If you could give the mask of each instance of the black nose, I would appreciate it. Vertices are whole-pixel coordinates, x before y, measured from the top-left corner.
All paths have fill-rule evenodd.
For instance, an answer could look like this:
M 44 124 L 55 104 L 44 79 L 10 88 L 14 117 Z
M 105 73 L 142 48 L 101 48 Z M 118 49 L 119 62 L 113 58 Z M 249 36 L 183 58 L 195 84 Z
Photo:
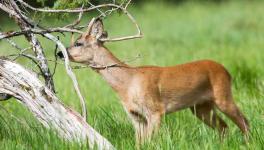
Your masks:
M 57 54 L 57 55 L 60 59 L 64 58 L 64 56 L 62 52 L 63 51 L 59 51 Z

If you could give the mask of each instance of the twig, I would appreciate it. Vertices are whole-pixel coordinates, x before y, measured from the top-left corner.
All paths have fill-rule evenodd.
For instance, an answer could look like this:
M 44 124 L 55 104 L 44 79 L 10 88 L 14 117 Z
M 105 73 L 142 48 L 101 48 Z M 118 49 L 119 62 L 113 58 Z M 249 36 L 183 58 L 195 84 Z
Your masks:
M 79 69 L 90 68 L 88 67 L 95 69 L 104 69 L 114 67 L 126 67 L 122 65 L 119 64 L 128 63 L 134 61 L 140 58 L 142 58 L 142 56 L 141 55 L 137 55 L 137 56 L 131 59 L 119 62 L 120 63 L 116 63 L 107 65 L 105 65 L 91 64 L 87 66 L 81 65 L 72 65 L 71 68 L 74 69 Z M 62 65 L 65 65 L 65 63 L 61 63 L 56 60 L 58 59 L 54 60 L 49 60 L 48 58 L 48 61 L 55 62 Z
M 131 0 L 128 0 L 128 1 L 125 6 L 124 8 L 127 9 L 128 6 L 131 2 Z
M 111 13 L 119 9 L 120 8 L 115 7 L 117 8 L 113 8 L 113 7 L 109 10 L 107 10 L 103 13 L 107 15 L 106 16 L 100 15 L 99 18 L 105 17 L 111 15 Z M 118 6 L 123 6 L 123 5 L 125 2 L 126 1 L 122 1 L 122 3 Z M 114 3 L 115 3 L 115 2 L 114 1 Z
M 129 60 L 118 62 L 120 63 L 116 63 L 107 65 L 93 64 L 91 64 L 88 66 L 94 69 L 105 69 L 113 67 L 127 67 L 120 64 L 131 62 L 136 60 L 142 57 L 140 56 L 142 55 L 139 55 L 137 56 L 136 57 Z
M 18 1 L 23 5 L 24 5 L 29 8 L 35 11 L 43 12 L 58 13 L 72 13 L 87 12 L 92 10 L 101 8 L 106 7 L 113 7 L 121 10 L 129 19 L 132 23 L 136 26 L 137 32 L 135 35 L 129 36 L 120 37 L 114 38 L 110 38 L 98 39 L 104 42 L 111 42 L 127 40 L 139 38 L 142 38 L 143 36 L 142 32 L 141 32 L 140 28 L 137 23 L 133 16 L 127 11 L 127 8 L 130 3 L 130 0 L 128 2 L 125 6 L 125 8 L 120 5 L 113 4 L 111 3 L 107 4 L 103 4 L 95 6 L 93 6 L 88 8 L 66 9 L 56 9 L 58 10 L 52 9 L 47 9 L 37 8 L 33 7 L 26 3 L 22 0 L 16 0 Z
M 3 32 L 0 36 L 0 40 L 5 38 L 9 38 L 11 37 L 23 35 L 32 33 L 37 34 L 44 35 L 42 34 L 49 33 L 58 32 L 60 33 L 65 32 L 69 32 L 83 34 L 83 32 L 75 29 L 71 29 L 63 27 L 59 27 L 55 28 L 51 28 L 43 30 L 44 29 L 38 29 L 28 28 L 20 31 L 16 31 L 4 33 Z
M 55 58 L 53 71 L 52 75 L 53 77 L 56 71 L 57 65 L 57 57 L 58 59 L 57 54 L 58 45 L 57 44 L 55 45 L 54 56 Z M 59 40 L 59 36 L 57 39 Z
M 86 107 L 84 98 L 81 93 L 80 90 L 78 82 L 74 73 L 73 73 L 69 64 L 69 60 L 66 48 L 64 46 L 57 38 L 52 35 L 48 33 L 44 34 L 45 37 L 57 44 L 58 47 L 62 52 L 64 56 L 65 66 L 67 74 L 69 75 L 73 82 L 74 87 L 76 92 L 79 97 L 81 103 L 82 109 L 82 115 L 84 120 L 86 121 L 87 110 Z
M 20 51 L 19 54 L 16 54 L 6 55 L 6 57 L 15 56 L 17 56 L 11 60 L 13 60 L 13 61 L 17 59 L 18 57 L 22 56 L 27 58 L 34 62 L 38 67 L 40 70 L 41 71 L 42 71 L 41 68 L 40 63 L 39 63 L 37 58 L 29 54 L 24 54 L 24 52 L 30 49 L 31 49 L 31 47 L 25 48 L 23 49 L 16 44 L 15 42 L 10 39 L 6 39 L 9 44 L 10 42 L 11 46 L 12 46 Z M 0 35 L 2 34 L 0 31 Z
M 101 16 L 106 17 L 105 13 L 98 8 L 95 9 L 102 15 L 99 16 L 103 15 Z M 88 3 L 92 6 L 90 7 L 95 7 L 89 0 Z
M 143 33 L 142 35 L 140 28 L 137 23 L 133 16 L 125 9 L 121 7 L 122 10 L 127 16 L 134 25 L 136 26 L 137 30 L 137 34 L 132 36 L 119 37 L 115 38 L 111 38 L 99 39 L 100 41 L 107 42 L 112 42 L 126 40 L 132 39 L 141 38 L 143 37 Z
M 42 73 L 43 73 L 41 69 L 40 63 L 39 63 L 37 58 L 29 54 L 20 53 L 18 54 L 13 54 L 4 56 L 8 58 L 14 56 L 16 57 L 12 59 L 13 61 L 20 57 L 21 56 L 22 56 L 29 59 L 37 65 L 35 66 L 39 66 L 38 67 Z
M 78 16 L 77 20 L 76 20 L 72 23 L 68 25 L 65 26 L 65 28 L 72 28 L 79 24 L 83 15 L 84 12 L 80 12 Z M 83 3 L 82 8 L 83 10 L 84 5 Z
M 27 7 L 32 10 L 41 12 L 56 13 L 73 13 L 86 12 L 94 10 L 99 8 L 110 7 L 115 7 L 120 8 L 120 6 L 115 4 L 110 3 L 106 4 L 100 4 L 102 5 L 93 6 L 88 8 L 80 9 L 82 8 L 72 9 L 55 9 L 41 8 L 37 8 L 33 7 L 30 5 L 26 3 L 22 0 L 16 0 L 18 1 L 23 5 Z
M 24 48 L 24 49 L 20 47 L 12 40 L 7 38 L 6 41 L 11 45 L 20 51 L 20 53 L 23 53 L 28 50 L 32 48 L 30 47 Z M 0 33 L 0 36 L 4 35 L 1 31 Z

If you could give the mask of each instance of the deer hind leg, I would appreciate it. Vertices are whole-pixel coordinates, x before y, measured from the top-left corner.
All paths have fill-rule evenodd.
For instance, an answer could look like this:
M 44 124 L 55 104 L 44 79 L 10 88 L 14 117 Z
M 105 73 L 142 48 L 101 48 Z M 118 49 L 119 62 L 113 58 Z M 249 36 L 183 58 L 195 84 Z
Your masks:
M 158 129 L 159 128 L 161 115 L 156 113 L 151 114 L 151 112 L 148 116 L 144 116 L 143 114 L 136 111 L 130 111 L 130 116 L 132 117 L 132 121 L 135 129 L 136 141 L 137 147 L 142 144 L 146 142 L 151 138 L 152 134 L 156 132 Z
M 243 134 L 247 135 L 249 131 L 249 125 L 247 120 L 232 100 L 228 100 L 220 101 L 219 100 L 215 102 L 220 111 L 221 111 L 226 115 L 239 127 Z
M 249 124 L 247 120 L 243 114 L 241 113 L 239 109 L 234 102 L 232 96 L 231 88 L 231 84 L 230 81 L 225 81 L 223 78 L 223 80 L 218 82 L 218 84 L 215 84 L 214 89 L 214 100 L 215 104 L 220 111 L 221 111 L 227 116 L 239 127 L 243 134 L 247 136 L 249 131 Z
M 214 109 L 214 105 L 213 102 L 204 102 L 206 103 L 199 104 L 189 108 L 191 109 L 191 110 L 193 114 L 201 120 L 207 125 L 215 129 L 219 129 L 217 130 L 222 134 L 220 135 L 224 135 L 226 130 L 228 126 L 226 124 L 216 113 Z

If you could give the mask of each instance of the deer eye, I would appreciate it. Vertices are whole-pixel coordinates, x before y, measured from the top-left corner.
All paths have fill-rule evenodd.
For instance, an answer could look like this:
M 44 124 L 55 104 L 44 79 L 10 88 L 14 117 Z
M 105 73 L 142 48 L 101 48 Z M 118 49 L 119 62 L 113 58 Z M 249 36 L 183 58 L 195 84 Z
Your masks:
M 78 42 L 73 45 L 76 47 L 83 46 L 83 43 L 78 43 Z

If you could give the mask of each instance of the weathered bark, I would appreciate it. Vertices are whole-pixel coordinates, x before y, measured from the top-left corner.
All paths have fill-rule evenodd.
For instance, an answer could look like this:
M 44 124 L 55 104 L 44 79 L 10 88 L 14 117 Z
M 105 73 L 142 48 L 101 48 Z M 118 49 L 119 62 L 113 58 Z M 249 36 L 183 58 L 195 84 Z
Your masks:
M 30 34 L 25 34 L 26 39 L 27 39 L 32 46 L 33 50 L 35 53 L 39 62 L 40 69 L 42 73 L 43 77 L 45 80 L 45 82 L 46 86 L 54 92 L 55 92 L 55 89 L 53 79 L 49 68 L 48 65 L 45 54 L 41 45 L 39 41 L 36 36 L 36 35 L 29 33 Z M 20 27 L 22 30 L 27 28 L 26 26 L 21 24 Z
M 27 33 L 25 34 L 24 34 L 27 40 L 30 44 L 35 54 L 39 65 L 38 65 L 42 75 L 45 81 L 46 86 L 54 92 L 55 92 L 55 89 L 53 79 L 50 71 L 48 65 L 45 55 L 45 54 L 41 45 L 35 34 L 31 33 Z M 30 21 L 29 20 L 25 20 L 26 16 L 24 16 L 22 12 L 15 2 L 14 0 L 3 0 L 2 4 L 0 8 L 9 14 L 17 23 L 21 29 L 22 30 L 28 30 L 32 28 L 32 24 L 28 22 Z M 5 3 L 6 3 L 6 5 L 2 5 Z
M 103 137 L 97 132 L 88 124 L 84 120 L 78 113 L 71 109 L 63 105 L 51 90 L 47 87 L 42 84 L 35 74 L 24 68 L 20 65 L 10 61 L 6 60 L 0 59 L 0 93 L 5 93 L 11 95 L 19 100 L 26 107 L 31 111 L 34 115 L 45 127 L 53 129 L 57 131 L 60 136 L 66 139 L 71 140 L 83 141 L 88 140 L 90 148 L 93 148 L 96 144 L 98 149 L 115 149 L 108 140 Z

